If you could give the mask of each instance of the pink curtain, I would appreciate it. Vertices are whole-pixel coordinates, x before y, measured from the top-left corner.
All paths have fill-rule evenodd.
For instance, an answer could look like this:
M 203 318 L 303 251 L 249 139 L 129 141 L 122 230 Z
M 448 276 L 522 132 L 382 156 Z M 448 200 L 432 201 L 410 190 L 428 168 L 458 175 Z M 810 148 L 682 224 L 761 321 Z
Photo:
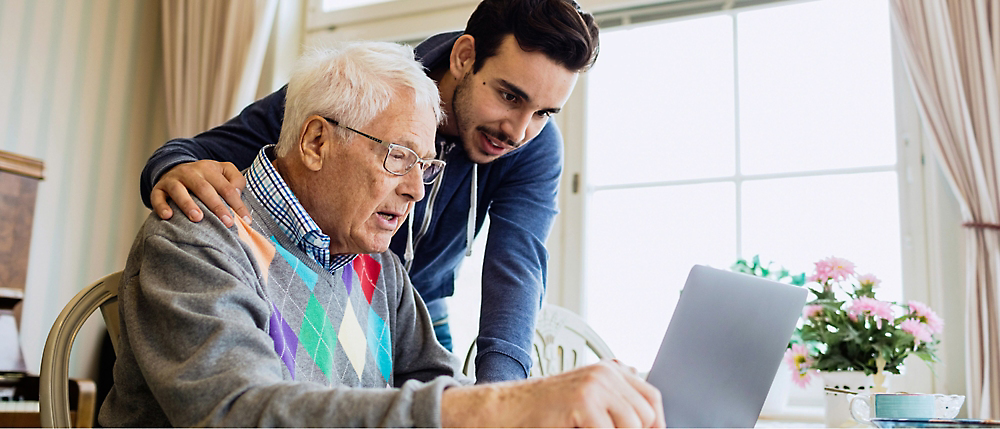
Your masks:
M 937 158 L 960 202 L 965 227 L 967 292 L 966 345 L 967 408 L 970 417 L 990 419 L 1000 418 L 1000 247 L 1000 188 L 998 184 L 1000 139 L 1000 0 L 891 0 L 893 23 L 902 40 L 904 60 L 918 104 L 919 111 Z

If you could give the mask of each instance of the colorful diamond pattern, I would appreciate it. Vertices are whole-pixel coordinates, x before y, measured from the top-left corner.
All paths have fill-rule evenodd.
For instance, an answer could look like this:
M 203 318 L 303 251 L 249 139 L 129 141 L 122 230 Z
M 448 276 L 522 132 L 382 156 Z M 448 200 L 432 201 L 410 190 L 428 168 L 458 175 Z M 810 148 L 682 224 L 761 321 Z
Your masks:
M 313 291 L 318 280 L 318 274 L 297 258 L 291 253 L 280 245 L 273 236 L 270 239 L 275 246 L 278 252 L 294 270 L 298 276 L 302 279 L 310 291 Z
M 315 296 L 311 295 L 304 315 L 304 319 L 300 331 L 300 339 L 304 347 L 320 369 L 329 379 L 332 371 L 334 353 L 337 342 L 337 335 L 327 316 L 326 312 Z
M 386 382 L 389 383 L 392 372 L 391 337 L 385 323 L 376 313 L 372 307 L 369 307 L 368 326 L 368 333 L 367 337 L 369 350 L 371 350 L 375 358 L 378 368 Z
M 342 279 L 345 285 L 345 286 L 348 295 L 349 297 L 352 289 L 353 273 L 352 264 L 348 264 L 343 267 Z
M 298 338 L 281 314 L 277 307 L 272 303 L 274 311 L 270 316 L 269 329 L 269 335 L 272 339 L 274 343 L 274 349 L 290 372 L 292 379 L 295 380 L 295 355 L 298 343 Z
M 365 366 L 367 350 L 365 334 L 357 320 L 357 315 L 350 300 L 349 299 L 344 314 L 339 331 L 340 344 L 342 349 L 347 356 L 358 376 L 360 378 Z
M 275 254 L 275 246 L 266 239 L 258 232 L 249 227 L 241 218 L 238 218 L 236 223 L 238 235 L 241 241 L 248 245 L 262 272 L 262 279 L 266 284 L 268 277 L 268 271 Z
M 358 274 L 359 280 L 366 299 L 370 306 L 373 294 L 381 269 L 380 264 L 368 255 L 359 255 L 353 262 L 353 268 Z

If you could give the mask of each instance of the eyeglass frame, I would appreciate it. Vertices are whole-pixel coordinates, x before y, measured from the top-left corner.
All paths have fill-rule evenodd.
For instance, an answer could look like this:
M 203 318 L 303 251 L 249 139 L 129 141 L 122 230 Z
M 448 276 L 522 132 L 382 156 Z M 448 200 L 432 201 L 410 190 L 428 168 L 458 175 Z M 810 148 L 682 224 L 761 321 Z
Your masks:
M 419 164 L 421 165 L 421 180 L 423 184 L 428 185 L 432 184 L 441 177 L 441 174 L 446 166 L 446 162 L 438 159 L 425 159 L 420 157 L 416 152 L 409 148 L 395 143 L 387 142 L 375 137 L 350 127 L 344 125 L 333 119 L 326 117 L 322 117 L 332 125 L 341 127 L 351 131 L 387 147 L 387 151 L 383 161 L 383 168 L 391 174 L 398 176 L 403 176 L 411 171 L 413 167 Z M 388 158 L 393 149 L 399 149 L 412 154 L 416 159 L 413 163 L 406 167 L 402 173 L 391 170 L 388 166 Z M 428 182 L 423 175 L 423 171 L 426 171 L 427 166 L 434 166 L 437 165 L 441 167 L 438 171 Z

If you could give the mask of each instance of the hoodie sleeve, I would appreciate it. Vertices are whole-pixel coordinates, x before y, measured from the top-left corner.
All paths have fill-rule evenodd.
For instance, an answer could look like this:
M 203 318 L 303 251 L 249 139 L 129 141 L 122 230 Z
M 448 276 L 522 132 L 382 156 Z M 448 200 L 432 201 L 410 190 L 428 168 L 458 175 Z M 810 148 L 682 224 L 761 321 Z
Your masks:
M 489 207 L 490 224 L 484 258 L 482 281 L 482 305 L 479 336 L 477 340 L 476 377 L 479 383 L 526 378 L 531 365 L 530 349 L 534 334 L 534 324 L 545 288 L 548 255 L 545 244 L 557 211 L 557 194 L 563 165 L 562 138 L 554 122 L 549 122 L 535 139 L 526 145 L 508 170 L 503 173 L 503 183 L 497 188 Z
M 205 159 L 231 162 L 240 170 L 248 168 L 257 154 L 264 145 L 277 143 L 283 118 L 287 85 L 277 91 L 255 102 L 244 109 L 240 114 L 221 125 L 190 138 L 180 138 L 171 140 L 155 151 L 148 161 L 140 176 L 140 195 L 144 204 L 151 209 L 150 196 L 152 188 L 164 173 L 179 164 Z

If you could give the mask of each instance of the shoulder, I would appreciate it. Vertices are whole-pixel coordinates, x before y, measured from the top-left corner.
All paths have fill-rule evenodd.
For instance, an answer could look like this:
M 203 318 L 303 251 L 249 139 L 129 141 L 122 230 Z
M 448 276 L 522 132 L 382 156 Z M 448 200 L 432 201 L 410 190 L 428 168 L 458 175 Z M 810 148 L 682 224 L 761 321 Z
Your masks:
M 183 215 L 181 210 L 171 201 L 169 203 L 174 214 L 170 219 L 163 220 L 151 212 L 139 231 L 138 238 L 142 239 L 154 237 L 159 237 L 173 243 L 214 248 L 218 250 L 228 249 L 236 249 L 240 247 L 237 233 L 235 227 L 231 228 L 226 227 L 197 197 L 192 196 L 195 202 L 205 215 L 201 222 L 193 222 Z

